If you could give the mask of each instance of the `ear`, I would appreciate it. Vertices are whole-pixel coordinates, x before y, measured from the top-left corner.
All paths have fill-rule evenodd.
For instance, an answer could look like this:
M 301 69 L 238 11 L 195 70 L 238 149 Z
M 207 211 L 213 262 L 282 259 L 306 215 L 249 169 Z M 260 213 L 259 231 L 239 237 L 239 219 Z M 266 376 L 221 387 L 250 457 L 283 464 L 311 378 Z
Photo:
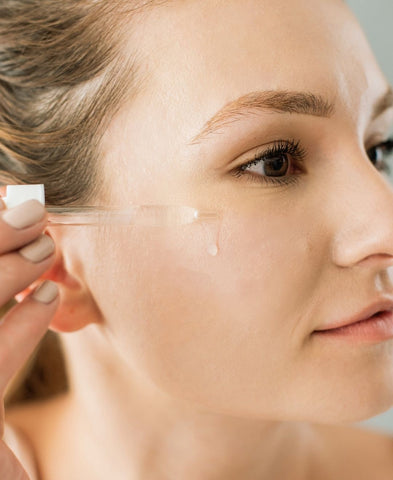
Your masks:
M 80 330 L 90 324 L 97 323 L 101 323 L 102 319 L 99 309 L 90 291 L 86 285 L 74 275 L 68 269 L 64 258 L 60 249 L 56 248 L 54 265 L 38 279 L 37 283 L 47 279 L 56 282 L 60 291 L 60 304 L 51 322 L 50 327 L 51 330 L 61 332 L 72 332 Z M 36 281 L 32 286 L 16 296 L 18 301 L 24 298 L 31 290 L 35 285 Z M 47 230 L 45 233 L 51 235 Z

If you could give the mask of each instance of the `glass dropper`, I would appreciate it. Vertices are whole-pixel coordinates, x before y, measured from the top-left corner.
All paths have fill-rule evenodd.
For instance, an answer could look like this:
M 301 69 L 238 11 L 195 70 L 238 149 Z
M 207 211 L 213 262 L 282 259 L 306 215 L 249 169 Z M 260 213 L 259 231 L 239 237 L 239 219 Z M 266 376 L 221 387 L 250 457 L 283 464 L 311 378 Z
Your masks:
M 16 206 L 27 200 L 35 199 L 45 205 L 49 215 L 48 226 L 59 226 L 63 225 L 74 226 L 88 225 L 92 226 L 107 225 L 134 225 L 159 226 L 186 225 L 201 221 L 208 221 L 217 219 L 222 215 L 218 212 L 200 211 L 193 207 L 178 205 L 132 205 L 124 209 L 120 209 L 112 207 L 90 206 L 55 206 L 45 203 L 45 186 L 41 184 L 30 184 L 26 185 L 6 185 L 6 197 L 1 197 L 8 208 Z
M 201 221 L 210 221 L 220 218 L 219 212 L 200 211 L 193 207 L 176 205 L 138 205 L 136 206 L 131 206 L 123 210 L 107 207 L 84 206 L 70 207 L 65 207 L 47 206 L 48 216 L 48 226 L 78 226 L 87 225 L 91 226 L 108 225 L 125 225 L 162 226 L 185 225 Z

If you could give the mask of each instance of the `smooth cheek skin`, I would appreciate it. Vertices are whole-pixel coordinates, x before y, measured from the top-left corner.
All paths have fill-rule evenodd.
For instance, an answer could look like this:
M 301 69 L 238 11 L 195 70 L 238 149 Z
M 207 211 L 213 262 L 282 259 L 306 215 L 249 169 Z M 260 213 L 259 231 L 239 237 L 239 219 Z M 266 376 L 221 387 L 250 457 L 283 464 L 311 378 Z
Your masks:
M 85 277 L 101 311 L 113 345 L 125 363 L 170 395 L 215 412 L 264 419 L 330 422 L 355 421 L 388 409 L 393 400 L 393 343 L 341 348 L 316 341 L 313 330 L 351 308 L 350 295 L 362 298 L 352 282 L 357 276 L 332 264 L 332 244 L 344 214 L 346 181 L 356 162 L 343 164 L 330 140 L 335 137 L 344 149 L 345 137 L 362 128 L 362 119 L 355 125 L 348 111 L 360 118 L 358 92 L 364 91 L 363 100 L 384 82 L 361 35 L 346 14 L 341 15 L 341 2 L 322 2 L 317 14 L 309 1 L 297 1 L 299 16 L 285 16 L 287 24 L 281 11 L 288 2 L 278 2 L 266 18 L 251 0 L 252 8 L 237 9 L 238 2 L 225 2 L 225 8 L 217 12 L 220 2 L 183 7 L 171 7 L 152 15 L 156 36 L 146 37 L 138 47 L 150 61 L 149 82 L 140 98 L 133 99 L 132 107 L 120 113 L 104 140 L 108 178 L 113 187 L 111 203 L 117 205 L 152 203 L 189 205 L 204 208 L 224 207 L 225 213 L 221 225 L 204 228 L 200 225 L 158 229 L 128 227 L 87 232 L 80 246 L 84 256 Z M 337 100 L 340 121 L 327 120 L 325 132 L 316 122 L 314 128 L 315 142 L 326 133 L 330 166 L 318 167 L 300 185 L 281 189 L 241 186 L 224 174 L 222 158 L 244 153 L 231 135 L 215 148 L 186 146 L 186 142 L 204 121 L 226 102 L 252 91 L 273 88 L 313 91 Z M 236 33 L 233 40 L 208 23 L 219 15 L 228 15 L 219 24 Z M 218 253 L 214 258 L 206 252 L 218 230 Z M 191 42 L 183 52 L 178 38 Z M 329 20 L 337 24 L 333 41 Z M 285 35 L 286 30 L 296 32 L 296 39 Z M 347 59 L 363 58 L 365 63 L 351 61 Z M 361 283 L 371 285 L 371 275 Z M 262 133 L 266 118 L 258 126 Z M 190 18 L 193 26 L 188 37 Z
M 287 383 L 290 378 L 300 374 L 305 353 L 302 336 L 293 335 L 299 315 L 307 304 L 307 290 L 294 291 L 292 285 L 300 283 L 311 287 L 316 278 L 298 259 L 307 257 L 307 245 L 301 239 L 284 235 L 282 222 L 259 221 L 256 226 L 254 218 L 229 218 L 222 222 L 218 257 L 211 257 L 206 251 L 207 244 L 204 230 L 195 225 L 162 233 L 128 231 L 113 244 L 113 240 L 103 240 L 100 246 L 102 271 L 92 274 L 92 290 L 99 293 L 102 287 L 100 280 L 105 271 L 106 278 L 123 279 L 119 282 L 108 282 L 98 302 L 108 323 L 115 342 L 128 363 L 148 377 L 161 389 L 178 398 L 184 398 L 214 411 L 262 417 L 282 414 L 298 396 L 296 381 L 292 395 Z M 113 314 L 113 302 L 116 298 L 116 319 Z M 272 240 L 271 234 L 278 234 L 279 242 Z M 285 257 L 283 251 L 291 253 Z M 122 287 L 120 296 L 119 283 Z
M 300 206 L 284 219 L 273 207 L 268 215 L 227 214 L 221 224 L 218 256 L 212 257 L 207 252 L 206 230 L 197 225 L 160 230 L 139 227 L 125 228 L 114 237 L 113 232 L 101 232 L 100 241 L 90 253 L 102 259 L 99 268 L 88 273 L 91 288 L 96 294 L 115 347 L 125 362 L 169 395 L 213 412 L 263 419 L 275 419 L 326 422 L 352 420 L 351 415 L 359 416 L 359 410 L 345 408 L 346 402 L 353 405 L 364 402 L 364 407 L 358 409 L 375 408 L 376 399 L 388 402 L 391 397 L 381 359 L 388 365 L 387 346 L 366 351 L 339 351 L 314 342 L 310 335 L 323 318 L 323 306 L 331 293 L 323 275 L 323 252 L 328 250 L 322 226 L 315 227 L 307 220 L 312 212 Z M 114 279 L 103 286 L 102 278 Z

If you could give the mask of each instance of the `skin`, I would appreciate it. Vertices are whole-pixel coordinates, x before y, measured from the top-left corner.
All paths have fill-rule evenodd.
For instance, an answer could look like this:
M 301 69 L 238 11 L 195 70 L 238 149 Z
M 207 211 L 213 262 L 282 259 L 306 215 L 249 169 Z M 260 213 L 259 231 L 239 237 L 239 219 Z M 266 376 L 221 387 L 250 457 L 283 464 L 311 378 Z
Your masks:
M 84 471 L 86 478 L 126 478 L 131 470 L 139 478 L 231 479 L 284 478 L 289 471 L 295 480 L 331 465 L 341 452 L 321 460 L 325 438 L 317 424 L 339 425 L 357 421 L 382 413 L 393 404 L 393 340 L 370 344 L 329 341 L 312 333 L 317 329 L 351 316 L 379 297 L 393 298 L 393 191 L 385 176 L 372 164 L 365 151 L 387 139 L 393 115 L 392 108 L 371 122 L 373 107 L 388 86 L 356 21 L 340 0 L 242 1 L 174 2 L 148 11 L 124 45 L 124 55 L 131 55 L 136 47 L 143 62 L 144 88 L 116 114 L 102 141 L 102 168 L 108 191 L 97 201 L 124 208 L 132 204 L 174 204 L 224 212 L 222 219 L 208 224 L 159 228 L 143 227 L 58 228 L 50 230 L 58 248 L 56 263 L 47 276 L 60 283 L 62 303 L 52 322 L 53 330 L 74 332 L 63 337 L 72 388 L 70 394 L 52 404 L 41 415 L 24 416 L 32 433 L 40 418 L 40 433 L 31 434 L 44 480 L 55 477 L 60 480 Z M 334 104 L 334 113 L 328 117 L 253 111 L 200 142 L 189 143 L 211 117 L 228 102 L 257 90 L 284 90 L 310 92 Z M 296 139 L 305 150 L 304 171 L 296 174 L 297 184 L 273 186 L 254 179 L 262 174 L 261 165 L 252 167 L 253 179 L 233 177 L 233 169 L 254 158 L 254 154 L 279 139 Z M 206 250 L 217 241 L 219 254 L 212 256 Z M 64 455 L 64 440 L 70 447 Z

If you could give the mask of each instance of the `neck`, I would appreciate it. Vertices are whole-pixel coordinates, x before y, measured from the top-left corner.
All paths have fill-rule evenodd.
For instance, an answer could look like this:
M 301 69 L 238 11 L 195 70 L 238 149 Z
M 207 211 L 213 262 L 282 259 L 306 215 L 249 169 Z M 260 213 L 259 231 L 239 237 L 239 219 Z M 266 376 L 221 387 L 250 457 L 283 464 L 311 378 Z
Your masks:
M 65 428 L 73 428 L 73 438 L 78 440 L 74 447 L 77 452 L 78 469 L 81 474 L 81 458 L 87 458 L 84 478 L 94 478 L 98 480 L 110 477 L 120 480 L 132 478 L 156 479 L 167 478 L 185 478 L 189 480 L 230 479 L 254 480 L 286 478 L 285 471 L 290 470 L 289 478 L 296 478 L 299 470 L 299 478 L 305 478 L 306 459 L 309 455 L 313 434 L 310 424 L 291 422 L 269 421 L 231 417 L 204 411 L 167 395 L 119 361 L 113 362 L 103 361 L 102 350 L 96 356 L 93 349 L 86 349 L 85 339 L 80 338 L 80 344 L 73 334 L 73 339 L 65 341 L 72 391 L 67 407 L 72 414 L 73 422 L 66 422 Z

